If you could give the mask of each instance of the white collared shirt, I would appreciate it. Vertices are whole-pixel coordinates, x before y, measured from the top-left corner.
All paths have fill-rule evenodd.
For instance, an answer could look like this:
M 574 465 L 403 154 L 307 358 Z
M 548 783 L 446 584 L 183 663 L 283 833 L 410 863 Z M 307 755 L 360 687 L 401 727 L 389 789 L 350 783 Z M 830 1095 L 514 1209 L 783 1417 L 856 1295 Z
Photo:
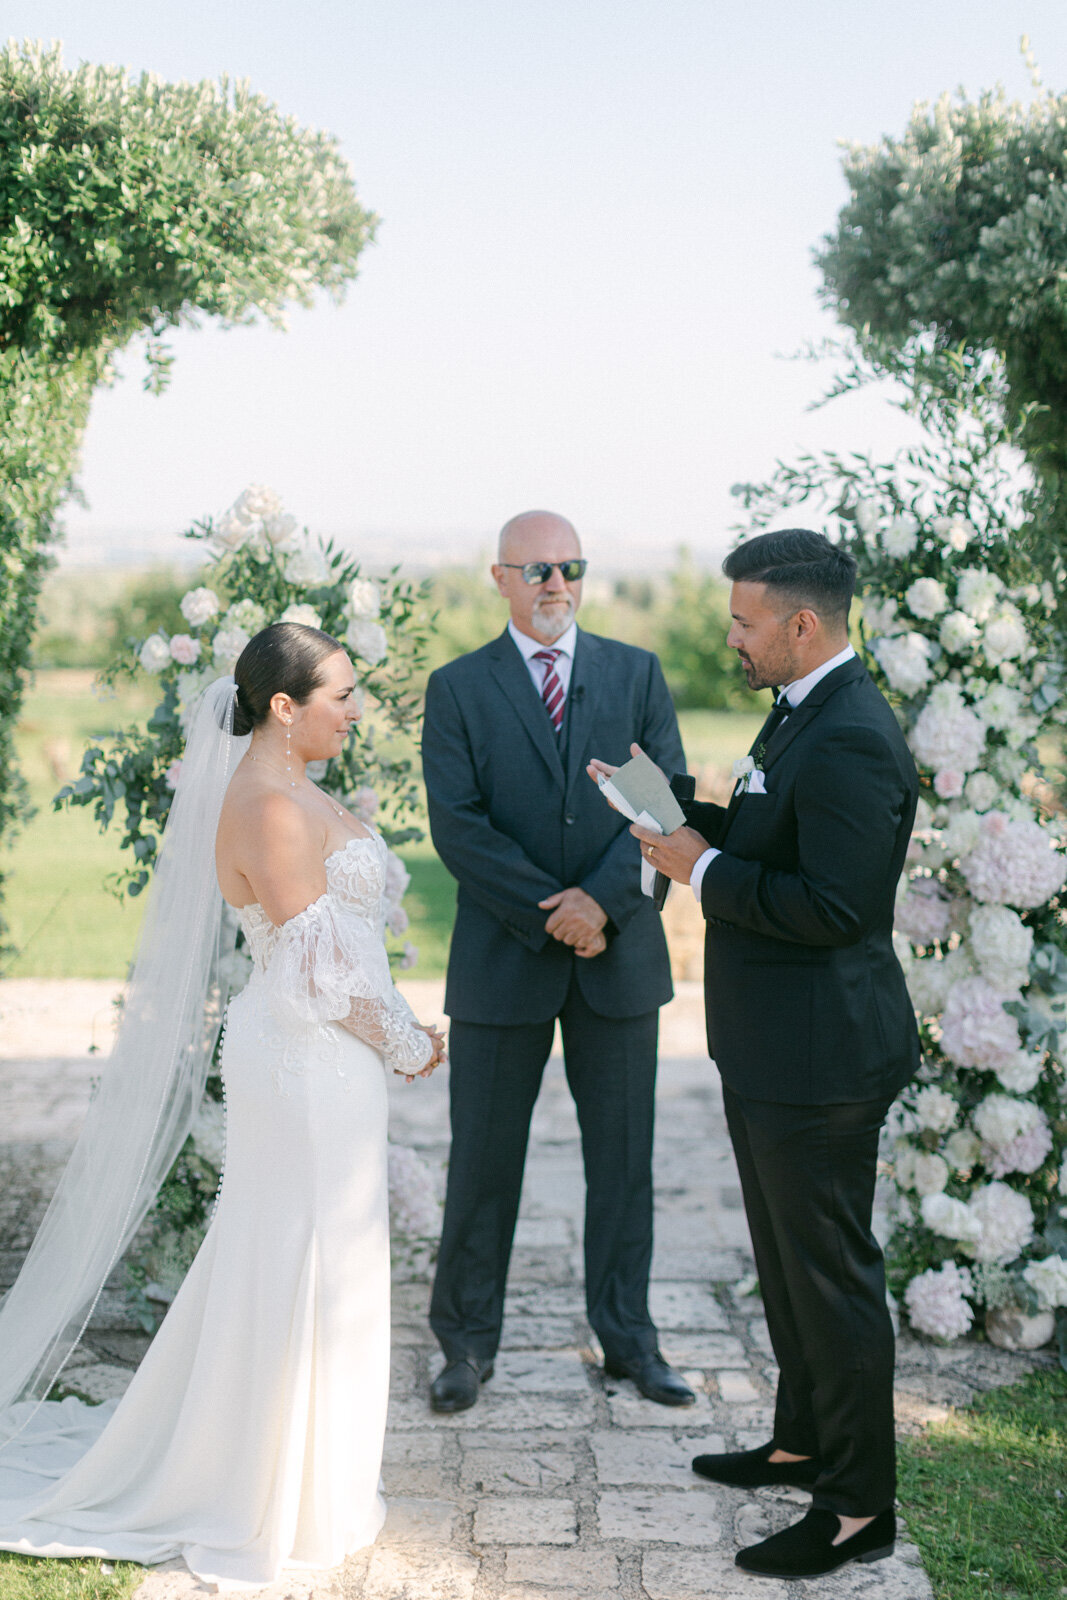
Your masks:
M 565 697 L 568 693 L 578 633 L 576 622 L 572 622 L 561 636 L 550 645 L 522 633 L 510 619 L 506 629 L 523 656 L 532 681 L 540 699 L 547 670 L 546 663 L 532 659 L 536 652 L 551 648 L 561 652 L 555 663 L 555 670 Z
M 792 709 L 796 709 L 818 683 L 831 672 L 855 656 L 854 648 L 849 644 L 844 649 L 803 677 L 786 686 L 784 690 L 777 698 L 776 704 L 784 698 Z M 701 899 L 701 890 L 704 874 L 708 866 L 721 852 L 718 848 L 709 847 L 694 864 L 690 878 L 690 885 L 699 903 Z

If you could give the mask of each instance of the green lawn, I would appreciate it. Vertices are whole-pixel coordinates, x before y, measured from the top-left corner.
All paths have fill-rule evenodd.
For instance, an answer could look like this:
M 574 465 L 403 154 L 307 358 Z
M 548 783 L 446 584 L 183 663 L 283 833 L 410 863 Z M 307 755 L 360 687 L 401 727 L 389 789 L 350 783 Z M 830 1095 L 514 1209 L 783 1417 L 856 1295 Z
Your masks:
M 899 1495 L 908 1530 L 920 1550 L 938 1600 L 1052 1600 L 1067 1593 L 1067 1372 L 1038 1372 L 1016 1386 L 988 1393 L 976 1405 L 926 1429 L 920 1438 L 906 1441 L 901 1450 Z
M 0 1552 L 0 1600 L 126 1600 L 145 1579 L 146 1571 L 142 1566 L 126 1563 L 115 1564 L 87 1558 L 62 1560 L 41 1559 Z
M 6 910 L 17 955 L 3 968 L 3 977 L 123 977 L 140 923 L 141 901 L 115 897 L 105 880 L 120 864 L 117 829 L 101 834 L 88 809 L 51 810 L 51 795 L 77 771 L 85 744 L 148 714 L 152 703 L 151 684 L 123 688 L 115 700 L 100 700 L 92 694 L 92 672 L 77 670 L 42 671 L 28 697 L 17 735 L 18 751 L 39 812 L 16 842 L 10 858 Z M 433 977 L 444 972 L 455 901 L 455 886 L 427 840 L 401 851 L 413 878 L 406 905 L 412 922 L 409 936 L 421 952 L 414 976 Z M 722 712 L 684 712 L 680 720 L 690 766 L 728 765 L 748 748 L 761 719 Z

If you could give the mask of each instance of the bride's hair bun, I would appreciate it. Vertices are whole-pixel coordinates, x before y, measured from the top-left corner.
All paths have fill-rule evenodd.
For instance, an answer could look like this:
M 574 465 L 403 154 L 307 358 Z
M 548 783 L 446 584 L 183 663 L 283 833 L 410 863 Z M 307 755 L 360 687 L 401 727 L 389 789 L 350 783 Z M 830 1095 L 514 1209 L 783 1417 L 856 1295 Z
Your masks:
M 303 704 L 322 681 L 321 665 L 328 657 L 345 648 L 337 639 L 322 630 L 293 622 L 274 623 L 253 637 L 238 658 L 234 672 L 237 687 L 234 709 L 233 731 L 235 736 L 244 736 L 264 722 L 269 712 L 271 697 L 283 691 L 299 704 Z

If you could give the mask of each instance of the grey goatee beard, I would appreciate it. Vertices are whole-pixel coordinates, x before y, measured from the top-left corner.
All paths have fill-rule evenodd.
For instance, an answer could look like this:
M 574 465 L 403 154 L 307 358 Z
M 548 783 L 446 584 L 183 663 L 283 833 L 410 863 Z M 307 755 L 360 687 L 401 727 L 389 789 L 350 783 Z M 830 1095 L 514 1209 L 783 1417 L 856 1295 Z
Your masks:
M 568 598 L 565 606 L 547 603 L 540 599 L 534 604 L 532 611 L 532 619 L 539 635 L 549 642 L 555 641 L 566 632 L 574 618 L 574 603 Z

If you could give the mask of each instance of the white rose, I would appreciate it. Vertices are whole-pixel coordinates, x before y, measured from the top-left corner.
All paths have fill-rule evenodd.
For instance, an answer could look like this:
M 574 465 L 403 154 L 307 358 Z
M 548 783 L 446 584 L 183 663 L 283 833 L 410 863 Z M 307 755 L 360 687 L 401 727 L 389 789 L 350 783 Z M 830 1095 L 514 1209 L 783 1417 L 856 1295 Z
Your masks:
M 873 597 L 867 597 L 862 603 L 862 623 L 869 637 L 888 636 L 899 631 L 901 626 L 897 619 L 898 604 L 895 598 L 887 598 L 881 601 Z
M 268 541 L 276 550 L 283 551 L 291 547 L 295 540 L 298 530 L 298 523 L 295 516 L 285 513 L 268 516 L 264 521 L 264 533 Z
M 250 485 L 239 495 L 232 509 L 234 514 L 246 523 L 261 522 L 278 517 L 282 514 L 282 502 L 277 492 L 263 485 Z
M 923 577 L 916 580 L 910 585 L 905 594 L 905 602 L 913 615 L 922 620 L 932 620 L 945 610 L 948 603 L 948 597 L 944 585 L 934 578 Z
M 921 1204 L 921 1216 L 925 1225 L 940 1236 L 966 1243 L 975 1243 L 980 1236 L 980 1223 L 971 1214 L 966 1203 L 939 1192 L 925 1196 Z
M 927 1197 L 942 1192 L 947 1184 L 949 1176 L 949 1166 L 940 1155 L 925 1153 L 917 1156 L 915 1161 L 913 1182 L 912 1186 L 921 1197 Z
M 200 655 L 201 649 L 200 641 L 192 638 L 189 634 L 178 634 L 171 637 L 169 649 L 173 660 L 183 666 L 190 666 L 194 664 Z
M 216 662 L 223 666 L 232 667 L 249 642 L 249 634 L 239 627 L 219 629 L 213 640 L 213 652 Z
M 180 601 L 179 608 L 188 623 L 194 627 L 200 627 L 216 615 L 221 607 L 218 598 L 209 588 L 199 587 L 187 592 Z
M 287 607 L 280 618 L 281 622 L 291 622 L 314 628 L 321 629 L 322 621 L 319 613 L 309 604 L 294 603 Z
M 974 1165 L 980 1153 L 982 1143 L 970 1129 L 958 1129 L 946 1139 L 943 1148 L 945 1156 L 955 1171 L 969 1171 Z
M 946 1132 L 953 1127 L 958 1119 L 959 1109 L 958 1103 L 952 1095 L 932 1085 L 922 1087 L 915 1096 L 914 1111 L 919 1127 L 935 1132 Z
M 1035 1292 L 1041 1309 L 1052 1310 L 1067 1306 L 1067 1260 L 1055 1253 L 1039 1261 L 1030 1262 L 1021 1275 Z
M 317 546 L 306 545 L 289 556 L 285 566 L 285 576 L 289 582 L 303 588 L 312 588 L 324 585 L 330 581 L 331 571 L 324 555 Z
M 381 594 L 378 584 L 371 580 L 358 577 L 352 581 L 349 589 L 348 606 L 349 614 L 354 618 L 374 619 L 379 616 L 381 608 Z
M 228 512 L 213 525 L 211 535 L 212 541 L 223 549 L 232 553 L 246 545 L 255 532 L 246 522 L 232 512 Z
M 957 516 L 936 518 L 932 525 L 935 532 L 948 547 L 961 553 L 976 536 L 976 531 L 972 524 L 962 517 Z
M 366 618 L 356 617 L 350 622 L 345 634 L 345 641 L 355 653 L 371 665 L 376 665 L 383 660 L 387 652 L 387 637 L 381 625 Z
M 974 648 L 980 637 L 980 629 L 978 623 L 963 611 L 956 610 L 950 612 L 942 621 L 939 631 L 939 641 L 943 649 L 950 655 L 963 655 Z
M 857 526 L 862 533 L 869 536 L 877 529 L 881 514 L 880 509 L 876 502 L 868 500 L 861 500 L 857 505 L 855 511 L 855 521 Z
M 140 665 L 146 670 L 152 673 L 158 673 L 171 662 L 170 645 L 165 636 L 158 632 L 149 636 L 142 645 L 138 654 Z
M 907 513 L 902 513 L 892 520 L 882 535 L 883 548 L 891 559 L 900 560 L 911 554 L 917 543 L 919 525 L 915 517 Z
M 983 649 L 986 657 L 992 664 L 1013 662 L 1025 652 L 1028 642 L 1028 635 L 1025 621 L 1016 607 L 1009 603 L 1000 607 L 985 626 L 983 634 Z

